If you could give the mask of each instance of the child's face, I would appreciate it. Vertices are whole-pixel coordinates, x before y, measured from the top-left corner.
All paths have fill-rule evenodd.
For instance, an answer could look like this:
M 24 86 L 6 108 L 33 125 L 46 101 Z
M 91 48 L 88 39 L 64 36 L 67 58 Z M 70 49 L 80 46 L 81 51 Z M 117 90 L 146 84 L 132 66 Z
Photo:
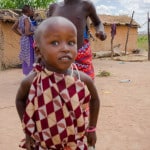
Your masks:
M 62 73 L 66 71 L 74 61 L 76 57 L 77 53 L 77 34 L 75 28 L 73 28 L 73 26 L 67 24 L 63 25 L 53 24 L 55 25 L 51 25 L 51 27 L 47 27 L 43 32 L 43 33 L 41 37 L 39 47 L 41 56 L 44 63 L 47 69 L 57 72 Z

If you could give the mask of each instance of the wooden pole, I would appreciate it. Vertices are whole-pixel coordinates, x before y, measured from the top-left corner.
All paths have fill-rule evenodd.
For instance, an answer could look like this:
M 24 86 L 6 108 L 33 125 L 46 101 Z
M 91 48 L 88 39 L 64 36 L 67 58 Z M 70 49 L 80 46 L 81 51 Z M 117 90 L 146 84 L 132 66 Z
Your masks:
M 116 24 L 115 23 L 111 25 L 111 59 L 113 59 L 114 54 L 113 45 L 113 41 L 116 34 Z
M 113 47 L 113 43 L 114 37 L 112 37 L 111 40 L 111 59 L 113 59 L 114 53 Z
M 128 41 L 129 33 L 132 23 L 133 19 L 134 11 L 133 11 L 131 20 L 129 26 L 128 24 L 128 29 L 127 34 L 125 46 L 125 56 L 127 52 L 127 47 Z
M 4 69 L 4 64 L 5 66 L 3 59 L 4 61 L 4 36 L 1 26 L 1 22 L 0 25 L 0 70 L 3 69 Z
M 150 61 L 150 24 L 149 11 L 148 13 L 148 27 L 147 25 L 148 29 L 148 61 Z

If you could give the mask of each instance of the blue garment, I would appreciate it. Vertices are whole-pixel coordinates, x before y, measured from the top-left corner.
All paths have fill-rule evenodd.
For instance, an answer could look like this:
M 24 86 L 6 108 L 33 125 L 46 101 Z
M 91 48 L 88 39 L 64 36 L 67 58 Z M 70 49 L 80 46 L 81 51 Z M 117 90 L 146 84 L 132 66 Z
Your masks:
M 87 40 L 89 39 L 88 29 L 87 25 L 86 28 L 84 30 L 84 39 L 88 39 Z
M 32 25 L 36 27 L 38 25 L 36 20 L 31 17 L 30 18 Z

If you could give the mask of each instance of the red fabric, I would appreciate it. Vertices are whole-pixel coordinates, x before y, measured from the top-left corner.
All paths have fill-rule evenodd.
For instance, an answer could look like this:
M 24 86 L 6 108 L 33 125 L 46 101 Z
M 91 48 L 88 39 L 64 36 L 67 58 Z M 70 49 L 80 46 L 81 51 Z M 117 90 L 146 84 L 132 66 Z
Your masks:
M 85 39 L 84 44 L 84 46 L 78 50 L 78 52 L 75 62 L 76 65 L 79 70 L 84 72 L 89 75 L 93 80 L 95 76 L 94 72 L 94 68 L 92 62 L 92 52 L 89 41 Z

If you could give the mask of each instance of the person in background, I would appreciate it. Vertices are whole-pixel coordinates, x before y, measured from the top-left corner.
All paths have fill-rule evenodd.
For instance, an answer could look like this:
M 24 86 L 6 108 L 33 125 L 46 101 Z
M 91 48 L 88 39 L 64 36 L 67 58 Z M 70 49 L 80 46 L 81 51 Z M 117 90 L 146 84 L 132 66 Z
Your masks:
M 38 21 L 36 19 L 39 14 L 40 13 L 35 13 L 34 8 L 32 11 L 34 12 L 32 16 L 30 16 L 30 20 L 34 28 L 34 31 L 36 29 L 38 25 Z
M 22 68 L 24 76 L 25 75 L 29 74 L 33 67 L 34 59 L 34 54 L 33 41 L 34 27 L 30 19 L 34 14 L 34 12 L 32 8 L 28 5 L 24 5 L 22 9 L 22 16 L 16 21 L 12 27 L 12 30 L 17 34 L 21 36 L 20 41 L 20 52 L 19 57 L 22 63 Z
M 37 28 L 35 32 L 35 51 L 38 58 L 41 59 L 42 63 L 35 63 L 33 70 L 21 83 L 16 96 L 16 107 L 26 135 L 26 139 L 23 145 L 28 150 L 51 150 L 49 149 L 58 150 L 87 150 L 89 146 L 94 146 L 96 142 L 96 128 L 99 111 L 100 104 L 100 100 L 95 86 L 92 79 L 88 75 L 83 72 L 79 71 L 74 63 L 77 53 L 77 32 L 76 28 L 72 22 L 65 18 L 57 16 L 58 17 L 51 17 L 43 21 Z M 86 109 L 89 105 L 89 111 Z M 72 68 L 75 66 L 76 70 Z
M 95 34 L 98 39 L 102 40 L 102 41 L 106 39 L 106 35 L 104 29 L 104 27 L 97 14 L 96 11 L 94 4 L 89 0 L 65 0 L 62 2 L 54 3 L 50 5 L 47 13 L 47 17 L 56 16 L 61 16 L 66 18 L 73 22 L 77 29 L 77 40 L 78 54 L 76 59 L 75 62 L 79 70 L 83 71 L 84 72 L 89 75 L 93 80 L 95 76 L 94 72 L 94 68 L 92 62 L 92 54 L 89 41 L 85 40 L 84 39 L 84 31 L 86 27 L 87 22 L 87 18 L 89 17 L 93 23 L 96 32 Z

